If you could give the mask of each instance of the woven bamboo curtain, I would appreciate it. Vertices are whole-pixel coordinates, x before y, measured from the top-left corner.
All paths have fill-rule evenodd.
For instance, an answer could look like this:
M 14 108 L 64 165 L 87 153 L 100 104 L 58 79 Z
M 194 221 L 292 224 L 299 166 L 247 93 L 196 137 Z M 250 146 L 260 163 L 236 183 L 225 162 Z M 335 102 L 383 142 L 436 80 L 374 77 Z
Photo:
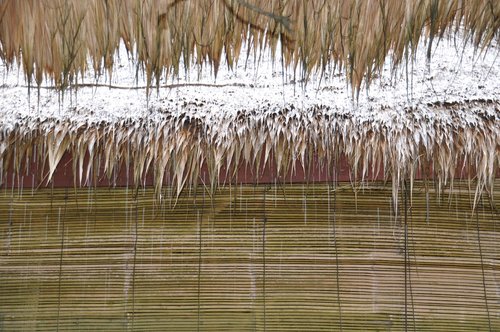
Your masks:
M 463 181 L 438 196 L 432 189 L 426 192 L 422 183 L 417 183 L 411 197 L 401 192 L 399 216 L 394 215 L 390 185 L 370 184 L 354 193 L 350 185 L 227 186 L 210 195 L 205 190 L 187 191 L 176 202 L 168 199 L 157 202 L 152 190 L 112 189 L 5 189 L 0 192 L 0 331 L 106 330 L 111 331 L 197 331 L 407 330 L 411 331 L 500 330 L 500 297 L 498 292 L 500 245 L 500 215 L 493 205 L 499 206 L 500 182 L 496 181 L 496 202 L 484 196 L 473 214 L 471 207 L 474 194 Z

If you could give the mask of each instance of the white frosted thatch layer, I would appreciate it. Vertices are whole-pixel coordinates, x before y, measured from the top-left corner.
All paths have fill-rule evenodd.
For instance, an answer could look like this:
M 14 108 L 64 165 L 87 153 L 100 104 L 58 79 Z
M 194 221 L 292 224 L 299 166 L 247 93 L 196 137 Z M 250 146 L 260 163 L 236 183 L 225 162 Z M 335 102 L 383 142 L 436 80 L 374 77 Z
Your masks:
M 388 67 L 364 95 L 354 102 L 342 74 L 332 72 L 324 77 L 312 77 L 305 86 L 280 70 L 281 66 L 261 59 L 250 58 L 233 72 L 221 70 L 216 82 L 208 72 L 201 71 L 200 81 L 196 70 L 190 71 L 187 79 L 169 83 L 169 87 L 162 87 L 147 100 L 143 82 L 135 83 L 135 69 L 122 53 L 120 69 L 113 74 L 109 87 L 99 85 L 89 76 L 79 88 L 67 91 L 64 96 L 48 87 L 40 90 L 39 103 L 36 89 L 31 90 L 31 98 L 17 71 L 5 72 L 0 101 L 0 164 L 5 170 L 9 164 L 17 167 L 37 149 L 36 157 L 40 162 L 47 161 L 47 178 L 52 175 L 65 152 L 73 155 L 75 176 L 83 184 L 90 174 L 86 155 L 105 164 L 105 172 L 109 177 L 125 163 L 134 169 L 134 181 L 138 184 L 148 171 L 154 172 L 158 192 L 167 177 L 180 190 L 186 185 L 197 183 L 202 165 L 208 167 L 212 182 L 217 182 L 222 168 L 235 172 L 242 164 L 257 167 L 270 162 L 283 175 L 299 161 L 306 169 L 312 153 L 329 169 L 341 154 L 346 157 L 354 174 L 363 180 L 369 170 L 378 171 L 393 182 L 395 199 L 402 179 L 413 180 L 417 172 L 427 172 L 432 169 L 433 177 L 441 184 L 454 177 L 458 167 L 468 166 L 467 176 L 474 175 L 477 181 L 477 194 L 492 186 L 500 161 L 500 61 L 496 60 L 498 49 L 492 48 L 482 55 L 474 54 L 474 49 L 443 39 L 433 54 L 433 61 L 427 65 L 423 46 L 409 67 L 393 74 Z
M 196 115 L 207 117 L 235 112 L 259 109 L 276 110 L 291 105 L 298 109 L 305 109 L 319 105 L 325 105 L 337 111 L 361 113 L 371 117 L 385 117 L 385 113 L 377 112 L 381 108 L 397 109 L 432 102 L 453 102 L 478 99 L 500 100 L 500 71 L 499 48 L 492 46 L 479 55 L 469 43 L 464 46 L 464 41 L 442 39 L 434 51 L 430 65 L 425 58 L 426 45 L 420 45 L 413 63 L 401 66 L 398 71 L 392 72 L 390 63 L 386 64 L 385 69 L 369 88 L 362 91 L 357 102 L 353 98 L 344 74 L 328 70 L 323 77 L 313 75 L 306 85 L 294 81 L 293 74 L 283 73 L 281 63 L 272 63 L 264 57 L 254 58 L 251 53 L 246 62 L 240 61 L 234 71 L 227 70 L 227 65 L 222 65 L 216 80 L 211 73 L 209 66 L 201 69 L 193 68 L 184 74 L 184 79 L 167 82 L 147 98 L 144 78 L 139 71 L 136 81 L 136 69 L 134 63 L 128 59 L 123 47 L 117 58 L 117 66 L 111 77 L 94 78 L 91 72 L 85 74 L 80 86 L 62 94 L 49 86 L 42 87 L 39 96 L 35 87 L 31 89 L 30 98 L 21 72 L 14 68 L 9 71 L 2 65 L 0 69 L 2 79 L 0 105 L 0 114 L 3 126 L 15 123 L 21 117 L 72 119 L 84 121 L 119 121 L 125 118 L 142 119 L 153 116 L 159 112 L 182 112 L 196 108 Z

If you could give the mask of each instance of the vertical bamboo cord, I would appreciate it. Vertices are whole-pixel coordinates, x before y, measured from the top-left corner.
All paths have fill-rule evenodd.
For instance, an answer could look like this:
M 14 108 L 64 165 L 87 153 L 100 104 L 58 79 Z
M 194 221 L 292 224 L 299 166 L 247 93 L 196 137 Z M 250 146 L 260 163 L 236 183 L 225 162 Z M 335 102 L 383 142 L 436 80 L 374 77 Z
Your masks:
M 477 235 L 478 245 L 480 260 L 482 276 L 482 282 L 484 298 L 488 322 L 488 327 L 490 332 L 492 331 L 492 330 L 489 307 L 487 295 L 486 282 L 483 257 L 482 250 L 479 225 L 478 210 L 476 206 L 476 212 L 475 210 L 476 218 L 476 223 Z
M 405 332 L 409 331 L 408 330 L 408 302 L 407 300 L 408 296 L 407 292 L 408 274 L 407 269 L 408 271 L 408 261 L 407 257 L 408 249 L 407 251 L 408 246 L 407 228 L 407 209 L 406 190 L 406 186 L 404 186 L 404 242 L 404 272 L 405 276 L 404 281 L 404 328 Z
M 263 219 L 262 242 L 262 257 L 263 279 L 263 283 L 262 287 L 263 295 L 263 323 L 264 331 L 266 331 L 266 226 L 267 222 L 266 203 L 266 195 L 268 188 L 264 188 L 263 205 Z
M 412 321 L 413 331 L 416 331 L 416 327 L 415 312 L 413 291 L 411 271 L 411 267 L 410 250 L 414 251 L 413 252 L 413 257 L 415 261 L 415 268 L 417 267 L 415 247 L 415 240 L 413 236 L 412 212 L 412 208 L 411 204 L 406 208 L 405 217 L 405 223 L 410 230 L 409 237 L 407 232 L 407 240 L 406 238 L 407 245 L 406 247 L 408 266 L 408 280 L 410 296 L 411 308 Z M 406 181 L 405 186 L 405 197 L 406 205 L 411 200 L 410 195 L 412 189 L 408 190 L 408 186 Z M 407 215 L 409 211 L 409 216 Z
M 415 306 L 414 305 L 413 287 L 412 283 L 411 268 L 409 268 L 409 288 L 410 294 L 411 308 L 413 331 L 416 332 Z M 417 266 L 416 257 L 415 247 L 416 247 L 414 240 L 414 236 L 412 222 L 412 216 L 411 205 L 409 209 L 410 219 L 409 225 L 410 229 L 410 239 L 409 239 L 411 246 L 409 249 L 411 248 L 414 260 L 415 260 L 414 268 L 417 270 Z M 408 254 L 408 262 L 410 262 L 410 251 Z M 417 271 L 417 275 L 418 275 L 418 271 Z
M 333 232 L 333 239 L 335 259 L 336 286 L 337 299 L 337 303 L 339 318 L 339 328 L 340 332 L 343 332 L 342 313 L 341 301 L 340 290 L 340 284 L 339 275 L 340 277 L 339 268 L 339 261 L 337 241 L 336 232 L 336 215 L 337 205 L 336 207 L 337 201 L 337 179 L 334 179 L 333 198 L 333 226 L 332 224 Z M 329 195 L 329 200 L 328 204 L 330 204 L 330 195 Z M 338 166 L 337 171 L 338 173 Z
M 407 181 L 405 180 L 403 183 L 404 219 L 404 270 L 405 274 L 404 287 L 404 298 L 405 296 L 404 305 L 404 324 L 405 332 L 408 331 L 408 294 L 410 298 L 410 302 L 412 319 L 413 330 L 416 330 L 414 307 L 413 295 L 411 277 L 411 264 L 409 248 L 408 241 L 409 241 L 408 234 L 408 198 L 409 194 Z
M 135 285 L 136 263 L 137 255 L 138 233 L 138 192 L 139 186 L 136 189 L 134 200 L 135 200 L 134 232 L 133 255 L 132 281 L 132 301 L 131 324 L 131 330 L 134 331 L 135 311 Z
M 57 322 L 56 331 L 59 331 L 60 320 L 61 300 L 62 273 L 63 261 L 64 248 L 65 226 L 65 219 L 67 204 L 68 196 L 67 189 L 64 198 L 65 202 L 63 215 L 62 218 L 59 214 L 59 218 L 61 218 L 62 228 L 60 247 L 59 265 L 58 288 L 58 296 L 57 317 Z M 53 197 L 53 182 L 52 185 L 52 192 L 51 197 Z
M 200 331 L 201 315 L 201 279 L 202 257 L 202 220 L 200 217 L 200 212 L 198 211 L 197 210 L 198 228 L 199 241 L 198 260 L 198 265 L 197 288 L 197 331 Z
M 64 220 L 63 218 L 62 223 L 63 228 L 62 229 L 61 242 L 60 246 L 61 246 L 60 252 L 59 263 L 59 267 L 58 288 L 58 298 L 57 317 L 57 326 L 56 331 L 59 331 L 60 316 L 61 302 L 61 289 L 62 269 L 63 256 L 64 240 L 65 231 L 64 224 Z
M 13 223 L 14 203 L 14 196 L 12 190 L 11 192 L 9 206 L 8 228 L 7 233 L 7 240 L 6 244 L 7 254 L 10 254 L 10 251 L 13 233 Z

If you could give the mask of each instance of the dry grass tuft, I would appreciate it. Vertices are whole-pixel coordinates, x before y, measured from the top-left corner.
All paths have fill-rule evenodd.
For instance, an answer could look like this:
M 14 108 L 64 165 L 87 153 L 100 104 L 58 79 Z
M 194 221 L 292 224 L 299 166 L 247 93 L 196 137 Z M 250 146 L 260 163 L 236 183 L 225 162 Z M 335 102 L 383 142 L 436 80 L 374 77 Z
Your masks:
M 434 104 L 403 110 L 403 116 L 390 122 L 357 117 L 354 113 L 338 114 L 327 107 L 315 107 L 299 112 L 290 112 L 284 108 L 277 113 L 256 110 L 243 114 L 225 114 L 220 117 L 202 116 L 193 117 L 184 113 L 172 114 L 153 120 L 144 119 L 134 123 L 125 121 L 97 124 L 93 122 L 65 120 L 39 120 L 33 117 L 27 117 L 0 133 L 0 174 L 11 170 L 18 180 L 28 171 L 31 161 L 39 165 L 40 179 L 50 181 L 64 154 L 71 154 L 75 185 L 94 185 L 98 179 L 107 178 L 111 184 L 122 169 L 128 169 L 131 185 L 142 186 L 148 174 L 152 175 L 156 193 L 161 195 L 163 186 L 174 186 L 172 194 L 179 195 L 185 187 L 195 188 L 200 184 L 216 187 L 222 180 L 238 184 L 238 170 L 246 169 L 258 178 L 264 166 L 275 167 L 277 180 L 288 182 L 288 174 L 294 174 L 299 166 L 308 175 L 315 166 L 324 174 L 336 173 L 338 163 L 342 156 L 348 161 L 350 174 L 354 184 L 380 176 L 392 183 L 395 209 L 402 182 L 408 181 L 412 189 L 414 179 L 418 177 L 433 179 L 438 193 L 457 176 L 457 170 L 461 170 L 461 176 L 476 184 L 474 202 L 484 193 L 493 193 L 493 184 L 500 167 L 500 129 L 498 125 L 500 110 L 498 101 L 472 100 L 466 103 Z M 434 113 L 440 115 L 424 121 L 421 113 Z M 201 173 L 204 168 L 208 177 Z
M 345 69 L 354 91 L 359 91 L 363 81 L 369 82 L 382 65 L 389 53 L 396 65 L 409 58 L 423 36 L 428 36 L 429 56 L 433 41 L 448 31 L 454 33 L 462 29 L 468 40 L 478 47 L 484 47 L 500 37 L 500 2 L 489 0 L 451 1 L 423 0 L 418 1 L 380 0 L 367 1 L 351 0 L 148 0 L 5 0 L 0 2 L 0 56 L 6 64 L 21 63 L 29 85 L 34 81 L 39 86 L 45 76 L 63 89 L 77 80 L 80 74 L 87 69 L 89 56 L 96 77 L 107 71 L 112 75 L 113 57 L 121 40 L 137 62 L 137 70 L 144 70 L 147 78 L 148 88 L 158 83 L 161 77 L 178 74 L 182 63 L 202 65 L 209 64 L 216 75 L 224 54 L 230 67 L 239 59 L 242 44 L 246 42 L 255 53 L 270 47 L 274 57 L 282 57 L 286 65 L 306 78 L 314 69 L 323 70 L 329 63 Z M 279 43 L 284 51 L 277 55 Z

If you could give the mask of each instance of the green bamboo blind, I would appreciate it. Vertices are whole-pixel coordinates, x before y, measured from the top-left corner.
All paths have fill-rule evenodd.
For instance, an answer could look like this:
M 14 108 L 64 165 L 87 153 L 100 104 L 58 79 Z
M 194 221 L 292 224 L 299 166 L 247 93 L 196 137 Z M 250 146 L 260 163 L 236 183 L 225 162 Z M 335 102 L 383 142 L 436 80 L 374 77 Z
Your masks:
M 350 185 L 341 185 L 227 186 L 210 195 L 201 189 L 184 193 L 176 203 L 166 198 L 159 204 L 151 190 L 113 189 L 53 189 L 32 190 L 6 189 L 0 192 L 0 331 L 83 331 L 92 330 L 121 331 L 277 331 L 402 330 L 417 331 L 500 330 L 500 217 L 497 209 L 500 184 L 497 180 L 494 201 L 484 195 L 473 214 L 471 207 L 474 195 L 465 182 L 455 183 L 453 188 L 438 195 L 432 190 L 424 191 L 422 183 L 417 183 L 404 211 L 404 195 L 401 196 L 399 217 L 394 217 L 390 185 L 370 184 L 354 193 Z

